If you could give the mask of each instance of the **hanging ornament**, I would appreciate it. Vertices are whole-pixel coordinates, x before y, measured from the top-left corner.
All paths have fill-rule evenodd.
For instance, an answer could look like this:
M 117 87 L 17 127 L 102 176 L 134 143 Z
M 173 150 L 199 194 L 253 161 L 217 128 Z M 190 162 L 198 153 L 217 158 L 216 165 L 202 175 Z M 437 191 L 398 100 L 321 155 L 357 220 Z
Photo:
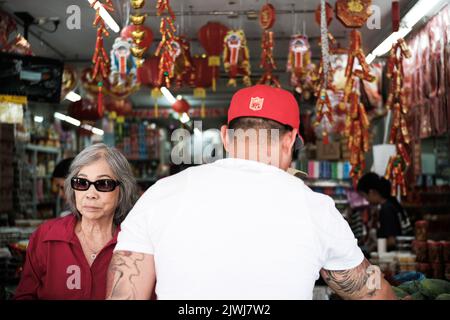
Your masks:
M 370 125 L 364 105 L 360 102 L 360 79 L 353 82 L 352 90 L 350 94 L 349 103 L 349 107 L 346 118 L 345 136 L 348 138 L 348 148 L 350 151 L 350 163 L 352 167 L 350 174 L 355 187 L 365 168 L 365 153 L 369 151 L 369 129 Z
M 125 39 L 131 39 L 136 46 L 143 48 L 148 49 L 153 41 L 153 33 L 151 29 L 147 27 L 140 25 L 128 25 L 121 30 L 121 37 Z
M 185 82 L 188 86 L 192 86 L 194 81 L 193 64 L 191 55 L 190 50 L 190 44 L 188 40 L 183 36 L 174 38 L 172 45 L 175 46 L 176 56 L 174 63 L 174 73 L 176 84 L 176 88 L 180 89 Z
M 158 100 L 162 95 L 160 90 L 159 75 L 159 65 L 160 59 L 156 56 L 149 56 L 145 61 L 142 67 L 138 69 L 138 74 L 139 82 L 143 85 L 149 86 L 151 89 L 150 93 L 152 98 L 154 102 L 154 116 L 157 118 L 159 115 Z
M 363 51 L 362 46 L 361 33 L 355 29 L 350 32 L 350 46 L 348 54 L 348 59 L 346 68 L 345 73 L 346 79 L 346 84 L 344 90 L 344 95 L 343 100 L 339 107 L 341 110 L 345 110 L 349 101 L 349 97 L 353 87 L 353 83 L 355 82 L 355 77 L 370 82 L 374 81 L 375 77 L 370 73 L 370 66 L 367 64 L 365 55 Z
M 405 196 L 407 192 L 405 176 L 407 170 L 411 164 L 410 151 L 410 146 L 411 139 L 407 124 L 407 117 L 409 110 L 408 102 L 404 88 L 404 77 L 403 62 L 404 58 L 410 58 L 411 54 L 408 47 L 403 39 L 399 39 L 393 46 L 390 52 L 388 63 L 387 77 L 391 80 L 390 90 L 387 98 L 386 106 L 392 114 L 392 122 L 389 143 L 396 145 L 396 155 L 392 156 L 387 167 L 385 177 L 391 181 L 392 188 L 391 191 L 392 196 L 396 196 L 399 188 L 402 195 Z
M 220 60 L 220 56 L 224 49 L 224 39 L 229 29 L 225 26 L 217 22 L 208 22 L 207 24 L 201 27 L 198 33 L 198 37 L 200 42 L 202 46 L 205 50 L 208 56 L 208 62 L 209 66 L 213 68 L 213 78 L 212 89 L 215 93 L 216 87 L 217 78 L 219 74 Z
M 78 81 L 76 72 L 74 68 L 70 66 L 65 65 L 64 67 L 62 79 L 61 90 L 61 100 L 64 100 L 67 94 L 75 89 L 77 85 L 77 81 Z
M 137 86 L 136 58 L 131 55 L 131 48 L 132 44 L 130 39 L 126 39 L 121 37 L 115 39 L 110 55 L 111 63 L 109 80 L 112 85 L 125 86 Z
M 311 95 L 308 93 L 314 89 L 315 71 L 315 67 L 311 60 L 311 50 L 308 38 L 306 35 L 296 34 L 291 37 L 287 62 L 287 71 L 291 73 L 290 82 L 297 92 L 303 95 L 303 96 L 307 101 Z
M 137 59 L 135 61 L 137 69 L 141 67 L 144 61 L 143 57 L 145 53 L 150 46 L 153 39 L 153 34 L 151 30 L 143 25 L 145 21 L 146 15 L 141 13 L 141 11 L 145 4 L 145 0 L 130 0 L 131 6 L 135 11 L 129 17 L 132 25 L 127 26 L 122 30 L 121 35 L 124 38 L 130 38 L 134 41 L 130 49 L 132 55 Z
M 328 31 L 328 27 L 331 22 L 330 16 L 328 14 L 325 0 L 321 0 L 320 9 L 320 26 L 321 34 L 320 43 L 322 56 L 321 59 L 321 63 L 319 69 L 319 79 L 315 95 L 317 96 L 316 109 L 316 120 L 314 124 L 316 126 L 322 125 L 322 139 L 324 144 L 329 144 L 328 131 L 331 129 L 333 121 L 332 110 L 333 112 L 331 101 L 329 95 L 329 90 L 331 90 L 332 72 L 330 62 L 330 54 L 329 45 L 330 35 Z
M 189 110 L 190 106 L 188 102 L 184 99 L 177 99 L 172 105 L 172 109 L 176 112 L 180 114 L 187 113 Z
M 157 15 L 162 16 L 166 11 L 169 15 L 161 18 L 160 29 L 162 37 L 161 41 L 155 53 L 155 55 L 160 57 L 160 62 L 159 67 L 160 71 L 159 78 L 159 83 L 169 88 L 170 86 L 170 81 L 174 76 L 174 65 L 176 59 L 181 52 L 180 46 L 176 47 L 177 43 L 178 42 L 174 41 L 176 29 L 174 25 L 175 16 L 170 6 L 169 0 L 157 0 Z
M 201 118 L 204 118 L 206 114 L 205 102 L 206 96 L 206 88 L 211 87 L 213 82 L 213 67 L 209 66 L 208 59 L 206 56 L 198 56 L 193 58 L 194 72 L 194 89 L 193 93 L 194 97 L 202 100 L 201 111 Z
M 249 52 L 244 31 L 241 29 L 236 30 L 230 30 L 227 34 L 224 39 L 224 50 L 223 54 L 224 66 L 225 71 L 228 73 L 230 78 L 227 85 L 235 87 L 237 85 L 236 78 L 239 75 L 243 75 L 243 82 L 245 86 L 251 86 L 250 73 L 251 75 L 249 57 Z
M 262 50 L 260 66 L 264 71 L 264 72 L 259 81 L 260 84 L 265 84 L 272 85 L 276 87 L 282 87 L 277 77 L 273 75 L 273 70 L 277 69 L 275 61 L 273 57 L 273 53 L 274 41 L 273 32 L 268 30 L 275 24 L 275 11 L 274 7 L 270 4 L 266 4 L 261 8 L 259 19 L 260 25 L 264 31 L 263 33 L 261 46 Z
M 103 81 L 108 78 L 108 70 L 109 60 L 104 47 L 103 38 L 105 36 L 109 36 L 109 33 L 106 29 L 105 23 L 100 14 L 100 9 L 97 9 L 95 19 L 93 25 L 97 27 L 97 37 L 95 50 L 94 55 L 92 60 L 94 67 L 92 73 L 92 81 L 97 82 L 98 94 L 97 108 L 98 112 L 103 112 L 103 85 Z M 102 3 L 102 7 L 106 10 L 110 12 L 114 11 L 113 5 L 110 0 L 105 0 L 105 3 Z M 93 8 L 97 1 L 94 1 L 91 5 Z M 99 113 L 100 117 L 104 113 Z
M 359 28 L 363 26 L 372 13 L 370 7 L 373 0 L 337 0 L 336 5 L 336 13 L 337 17 L 341 22 L 345 26 L 349 28 Z

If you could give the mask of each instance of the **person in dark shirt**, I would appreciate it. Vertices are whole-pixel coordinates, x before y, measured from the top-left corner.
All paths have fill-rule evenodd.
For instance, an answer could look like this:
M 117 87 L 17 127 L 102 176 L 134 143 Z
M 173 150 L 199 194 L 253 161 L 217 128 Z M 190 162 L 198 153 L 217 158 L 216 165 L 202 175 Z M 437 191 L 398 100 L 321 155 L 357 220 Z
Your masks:
M 387 250 L 394 250 L 396 245 L 395 237 L 409 235 L 412 233 L 412 228 L 408 217 L 402 206 L 395 197 L 391 196 L 391 185 L 389 181 L 371 172 L 362 176 L 358 182 L 357 187 L 358 193 L 362 196 L 372 205 L 379 205 L 378 219 L 377 238 L 387 238 Z

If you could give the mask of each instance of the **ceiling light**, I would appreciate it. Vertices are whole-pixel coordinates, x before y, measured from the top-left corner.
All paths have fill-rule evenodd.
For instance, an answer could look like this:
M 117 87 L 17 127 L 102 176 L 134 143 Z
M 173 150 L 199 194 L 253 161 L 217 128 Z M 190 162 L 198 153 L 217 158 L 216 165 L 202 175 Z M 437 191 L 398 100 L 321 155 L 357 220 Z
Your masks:
M 94 0 L 88 0 L 88 2 L 92 5 L 95 10 L 99 10 L 100 17 L 101 17 L 108 27 L 116 33 L 120 32 L 120 28 L 118 25 L 114 20 L 109 13 L 103 6 L 100 1 Z
M 71 91 L 65 96 L 65 100 L 66 99 L 72 102 L 76 102 L 80 100 L 81 100 L 81 96 L 73 91 Z

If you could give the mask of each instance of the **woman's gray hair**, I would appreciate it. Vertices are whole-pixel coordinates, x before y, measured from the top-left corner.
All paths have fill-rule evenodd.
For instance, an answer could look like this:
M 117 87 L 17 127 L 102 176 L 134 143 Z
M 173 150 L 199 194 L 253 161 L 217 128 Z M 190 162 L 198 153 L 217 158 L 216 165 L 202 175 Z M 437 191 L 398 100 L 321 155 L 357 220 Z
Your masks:
M 121 152 L 114 147 L 110 147 L 102 143 L 97 143 L 86 148 L 77 155 L 70 166 L 69 173 L 65 181 L 64 186 L 67 202 L 70 210 L 75 213 L 78 219 L 82 218 L 76 207 L 75 192 L 71 186 L 71 178 L 76 177 L 84 166 L 89 165 L 102 158 L 106 160 L 114 175 L 116 180 L 120 181 L 119 188 L 119 195 L 118 204 L 114 216 L 114 222 L 117 226 L 123 221 L 136 202 L 138 197 L 138 188 L 130 164 Z

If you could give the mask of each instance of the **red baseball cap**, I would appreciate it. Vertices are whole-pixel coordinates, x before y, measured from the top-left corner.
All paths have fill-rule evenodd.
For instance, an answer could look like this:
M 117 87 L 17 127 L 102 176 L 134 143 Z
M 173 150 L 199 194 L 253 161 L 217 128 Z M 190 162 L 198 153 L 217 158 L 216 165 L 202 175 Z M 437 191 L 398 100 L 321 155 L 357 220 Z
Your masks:
M 250 117 L 263 118 L 273 120 L 285 125 L 288 125 L 294 129 L 300 130 L 300 115 L 299 106 L 293 94 L 286 90 L 265 85 L 258 84 L 254 86 L 249 87 L 239 90 L 233 95 L 228 111 L 228 124 L 234 119 L 242 117 Z M 295 147 L 297 150 L 303 146 L 303 139 L 299 132 Z

